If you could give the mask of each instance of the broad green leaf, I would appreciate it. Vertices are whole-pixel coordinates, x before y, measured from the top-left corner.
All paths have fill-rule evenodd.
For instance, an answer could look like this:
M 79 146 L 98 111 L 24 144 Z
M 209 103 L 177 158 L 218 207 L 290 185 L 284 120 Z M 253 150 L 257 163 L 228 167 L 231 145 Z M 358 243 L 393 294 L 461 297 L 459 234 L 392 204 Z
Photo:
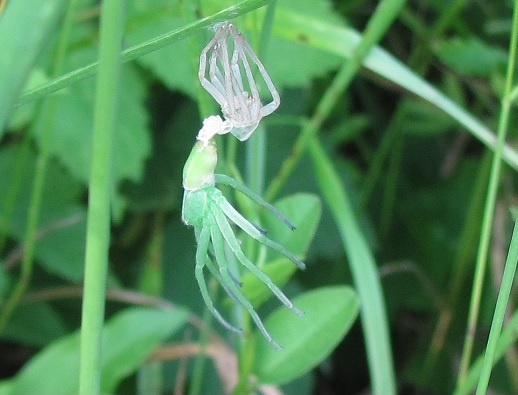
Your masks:
M 85 210 L 77 203 L 84 189 L 52 160 L 48 165 L 43 197 L 41 203 L 35 254 L 38 262 L 50 272 L 73 281 L 81 280 L 83 273 L 83 269 L 85 234 Z M 0 212 L 0 221 L 6 224 L 7 232 L 16 238 L 19 242 L 23 242 L 26 230 L 27 212 L 32 191 L 33 175 L 36 162 L 35 155 L 31 152 L 25 157 L 22 150 L 10 146 L 0 151 L 0 191 L 7 191 Z M 7 206 L 8 199 L 12 202 Z
M 282 306 L 265 319 L 265 325 L 275 340 L 284 348 L 280 351 L 275 349 L 263 338 L 258 333 L 256 357 L 252 371 L 258 378 L 259 382 L 271 384 L 281 384 L 297 378 L 322 362 L 343 338 L 348 331 L 358 315 L 359 307 L 358 299 L 355 293 L 351 288 L 344 286 L 333 286 L 320 288 L 304 293 L 293 300 L 294 304 L 305 313 L 300 318 Z
M 304 258 L 314 236 L 321 214 L 321 204 L 319 198 L 314 195 L 306 194 L 295 194 L 278 201 L 274 204 L 296 227 L 295 232 L 290 229 L 271 213 L 265 214 L 264 226 L 268 232 L 267 236 L 285 247 L 297 256 Z M 274 261 L 270 261 L 260 267 L 272 280 L 275 284 L 281 287 L 290 279 L 297 269 L 296 265 L 279 253 L 268 251 L 277 257 Z M 240 278 L 243 284 L 242 291 L 254 306 L 258 306 L 272 296 L 271 290 L 252 273 L 247 272 Z
M 492 71 L 498 66 L 505 66 L 507 59 L 507 55 L 505 51 L 500 48 L 489 45 L 483 41 L 475 37 L 470 37 L 465 39 L 456 38 L 446 41 L 440 43 L 436 52 L 439 58 L 446 64 L 460 74 L 470 76 L 474 76 L 489 77 Z
M 103 354 L 101 386 L 103 393 L 112 393 L 119 382 L 135 370 L 158 344 L 178 330 L 185 324 L 187 316 L 186 311 L 180 309 L 170 310 L 163 310 L 147 308 L 128 308 L 110 319 L 103 330 Z M 79 356 L 79 331 L 53 343 L 34 356 L 21 370 L 14 379 L 12 394 L 77 394 L 78 382 Z
M 147 68 L 170 89 L 177 89 L 195 99 L 198 81 L 191 63 L 187 40 L 182 40 L 173 45 L 138 58 L 137 62 L 141 64 Z M 126 38 L 130 45 L 137 45 L 145 41 L 179 28 L 185 24 L 178 12 L 177 6 L 170 2 L 163 4 L 146 1 L 138 6 L 134 6 L 135 10 L 129 18 L 131 28 Z
M 49 0 L 35 6 L 33 0 L 18 0 L 11 2 L 0 17 L 0 32 L 2 52 L 0 59 L 0 115 L 0 139 L 1 139 L 8 116 L 41 50 L 47 46 L 49 38 L 53 32 L 65 10 L 68 2 L 64 0 Z
M 121 313 L 114 319 L 110 321 L 110 326 L 103 331 L 103 360 L 101 389 L 105 393 L 112 393 L 120 380 L 133 372 L 146 358 L 149 354 L 159 343 L 179 330 L 187 322 L 187 312 L 181 309 L 169 310 L 145 309 L 140 308 Z
M 2 333 L 2 337 L 38 347 L 42 347 L 66 334 L 66 326 L 60 315 L 51 307 L 47 303 L 39 302 L 41 303 L 23 304 L 16 309 Z
M 13 392 L 14 379 L 9 379 L 8 380 L 4 380 L 0 381 L 0 394 L 2 395 L 6 394 L 4 395 L 12 394 Z
M 271 297 L 273 296 L 272 292 L 266 285 L 250 272 L 247 272 L 241 277 L 242 287 L 240 288 L 242 292 L 251 303 L 256 308 Z M 268 275 L 277 286 L 281 287 L 287 283 L 297 269 L 296 265 L 287 258 L 281 258 L 261 266 L 261 270 Z M 232 303 L 232 300 L 228 297 L 226 297 L 226 304 Z
M 10 284 L 10 279 L 4 268 L 4 266 L 0 266 L 0 304 L 3 304 L 4 300 L 4 298 L 9 288 Z
M 281 199 L 274 203 L 274 206 L 295 225 L 295 231 L 290 229 L 276 217 L 272 214 L 266 211 L 264 217 L 264 227 L 268 232 L 267 236 L 285 247 L 291 252 L 303 259 L 306 255 L 307 251 L 314 236 L 321 214 L 321 200 L 315 195 L 302 193 L 298 193 Z M 275 253 L 276 258 L 282 256 Z
M 145 107 L 145 87 L 139 75 L 131 65 L 125 65 L 122 74 L 120 88 L 120 100 L 118 107 L 115 136 L 113 147 L 114 184 L 116 188 L 122 180 L 130 180 L 137 181 L 141 178 L 144 168 L 145 162 L 151 147 L 148 126 L 148 117 Z M 89 81 L 75 84 L 62 94 L 55 97 L 56 107 L 52 122 L 53 129 L 52 136 L 51 152 L 70 172 L 76 178 L 86 184 L 90 175 L 91 137 L 93 114 L 94 85 Z M 68 60 L 70 68 L 77 68 L 95 59 L 95 48 L 87 48 L 70 53 Z M 42 127 L 36 127 L 32 129 L 37 140 L 41 145 L 42 133 Z

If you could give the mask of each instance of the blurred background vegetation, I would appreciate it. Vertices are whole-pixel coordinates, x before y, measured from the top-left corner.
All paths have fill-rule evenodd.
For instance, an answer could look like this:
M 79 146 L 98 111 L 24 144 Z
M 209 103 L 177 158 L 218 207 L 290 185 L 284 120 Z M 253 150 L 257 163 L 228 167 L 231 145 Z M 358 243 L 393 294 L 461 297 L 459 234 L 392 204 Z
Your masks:
M 511 30 L 512 1 L 409 0 L 317 133 L 354 206 L 356 217 L 377 263 L 385 299 L 398 387 L 401 394 L 450 393 L 457 379 L 490 166 L 491 150 L 487 148 L 487 133 L 497 129 Z M 1 330 L 0 375 L 10 379 L 39 351 L 80 327 L 81 300 L 93 106 L 95 86 L 91 77 L 65 86 L 48 101 L 15 96 L 12 105 L 5 101 L 6 125 L 0 132 L 0 299 L 4 304 L 24 272 L 19 269 L 25 258 L 34 261 L 23 296 Z M 177 304 L 200 319 L 204 313 L 204 305 L 194 278 L 195 243 L 192 231 L 180 222 L 182 168 L 201 124 L 198 104 L 197 55 L 213 33 L 210 29 L 198 29 L 191 38 L 182 39 L 123 65 L 113 161 L 112 225 L 108 285 L 107 318 L 126 308 L 128 304 Z M 281 95 L 281 107 L 263 123 L 267 133 L 264 159 L 266 188 L 291 153 L 302 123 L 310 117 L 338 69 L 347 58 L 379 2 L 367 0 L 279 0 L 267 49 L 261 57 Z M 56 62 L 56 41 L 62 27 L 57 21 L 43 36 L 45 44 L 25 82 L 25 92 L 97 60 L 99 4 L 96 0 L 78 0 L 63 57 Z M 288 393 L 351 394 L 367 392 L 371 382 L 360 320 L 326 360 L 313 371 L 282 388 Z M 484 351 L 513 222 L 508 208 L 516 203 L 516 161 L 508 154 L 503 169 L 492 227 L 489 262 L 473 356 Z M 324 285 L 354 283 L 334 217 L 324 203 L 322 216 L 306 259 L 308 270 L 297 273 L 286 289 L 292 295 Z M 193 22 L 185 12 L 185 0 L 130 0 L 123 47 L 129 48 Z M 518 355 L 512 346 L 494 369 L 491 387 L 498 393 L 518 392 Z M 281 188 L 280 197 L 301 191 L 321 195 L 309 156 L 304 156 Z M 190 383 L 192 355 L 186 351 L 168 358 L 161 381 L 162 393 L 171 393 L 180 379 Z M 42 157 L 46 158 L 41 201 L 36 214 L 34 251 L 26 258 L 35 180 L 41 174 Z M 258 47 L 261 29 L 251 13 L 234 20 L 253 47 Z M 139 382 L 135 366 L 117 376 L 116 393 L 135 393 Z M 198 18 L 212 14 L 234 3 L 225 0 L 203 0 Z M 202 389 L 220 388 L 220 372 L 207 362 Z M 199 328 L 189 325 L 177 333 L 176 342 L 197 340 Z M 247 180 L 245 147 L 237 147 L 237 164 Z M 516 113 L 512 111 L 507 143 L 514 146 Z M 216 325 L 212 329 L 225 338 L 226 332 Z M 511 316 L 516 298 L 513 294 L 508 312 Z M 14 43 L 23 49 L 24 36 Z

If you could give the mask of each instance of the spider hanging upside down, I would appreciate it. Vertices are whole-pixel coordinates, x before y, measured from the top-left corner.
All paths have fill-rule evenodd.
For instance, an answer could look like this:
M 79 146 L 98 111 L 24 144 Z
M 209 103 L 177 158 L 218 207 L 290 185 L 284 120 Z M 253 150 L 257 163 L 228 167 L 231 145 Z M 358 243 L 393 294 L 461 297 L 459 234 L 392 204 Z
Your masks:
M 270 289 L 284 305 L 298 315 L 302 314 L 268 276 L 255 265 L 243 252 L 230 223 L 231 222 L 257 241 L 281 253 L 291 260 L 301 269 L 305 268 L 305 264 L 282 246 L 268 238 L 263 230 L 254 225 L 241 215 L 227 200 L 216 186 L 216 182 L 233 187 L 272 212 L 293 231 L 295 226 L 274 207 L 252 191 L 232 178 L 214 173 L 217 162 L 217 151 L 213 137 L 232 127 L 229 121 L 224 121 L 218 116 L 211 116 L 204 120 L 202 128 L 197 136 L 197 140 L 183 169 L 183 180 L 184 194 L 182 212 L 182 219 L 185 223 L 194 227 L 197 244 L 195 275 L 205 304 L 221 324 L 232 331 L 242 335 L 242 331 L 229 323 L 214 306 L 209 294 L 203 271 L 205 265 L 219 282 L 230 297 L 246 309 L 264 336 L 274 348 L 282 348 L 274 341 L 251 304 L 239 289 L 241 283 L 229 270 L 227 263 L 230 254 L 234 255 L 239 262 L 270 288 Z

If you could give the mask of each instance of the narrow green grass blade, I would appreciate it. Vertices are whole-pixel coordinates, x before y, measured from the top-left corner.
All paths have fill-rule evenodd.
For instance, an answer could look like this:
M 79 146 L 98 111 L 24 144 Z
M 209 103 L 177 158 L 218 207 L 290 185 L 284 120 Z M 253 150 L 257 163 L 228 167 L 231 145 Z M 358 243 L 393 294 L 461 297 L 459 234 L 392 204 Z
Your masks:
M 502 163 L 502 155 L 511 116 L 511 104 L 510 99 L 512 91 L 515 71 L 515 60 L 518 44 L 518 0 L 514 1 L 513 23 L 506 76 L 505 90 L 501 102 L 501 106 L 498 123 L 498 139 L 495 152 L 492 159 L 490 176 L 485 205 L 474 276 L 465 338 L 457 381 L 457 386 L 465 379 L 471 360 L 481 302 L 483 285 L 488 262 L 489 243 L 491 236 L 491 231 L 500 179 Z
M 79 394 L 96 394 L 100 393 L 101 371 L 102 330 L 103 326 L 110 234 L 110 214 L 112 154 L 111 150 L 115 123 L 115 117 L 120 70 L 120 52 L 124 30 L 125 10 L 125 3 L 117 0 L 106 0 L 102 3 L 99 52 L 99 72 L 96 84 L 96 94 L 94 106 L 94 122 L 92 152 L 92 162 L 89 189 L 85 262 L 84 288 L 81 331 L 80 354 Z
M 506 325 L 498 339 L 493 360 L 493 366 L 504 356 L 506 352 L 518 339 L 518 311 L 516 311 Z M 468 394 L 473 391 L 481 375 L 482 367 L 484 361 L 484 355 L 480 355 L 477 359 L 471 366 L 465 380 L 457 387 L 454 393 L 456 395 L 463 395 Z
M 434 105 L 448 114 L 467 129 L 472 135 L 488 147 L 494 149 L 496 145 L 496 136 L 490 129 L 469 113 L 386 51 L 377 46 L 372 49 L 364 61 L 363 66 L 384 78 L 404 88 Z M 278 5 L 274 27 L 274 35 L 297 42 L 302 40 L 312 46 L 321 50 L 349 59 L 361 39 L 361 34 L 351 28 L 337 25 L 330 22 L 308 18 Z M 505 144 L 503 156 L 505 161 L 514 168 L 518 170 L 518 152 Z
M 514 228 L 500 288 L 498 296 L 488 341 L 481 374 L 477 388 L 476 394 L 481 395 L 486 393 L 496 352 L 497 342 L 500 336 L 502 326 L 516 270 L 518 259 L 518 222 L 515 222 Z
M 6 121 L 40 52 L 48 43 L 49 37 L 63 15 L 68 2 L 64 0 L 48 0 L 35 5 L 33 0 L 19 0 L 11 2 L 0 17 L 1 54 L 0 61 L 0 140 L 3 134 Z
M 397 394 L 396 388 L 388 326 L 388 319 L 386 315 L 381 284 L 378 276 L 376 262 L 354 214 L 351 202 L 327 154 L 316 137 L 313 137 L 308 147 L 313 161 L 315 172 L 315 177 L 326 201 L 337 224 L 347 256 L 361 304 L 361 316 L 371 374 L 373 393 L 382 394 Z
M 123 62 L 130 61 L 139 57 L 160 49 L 192 35 L 203 29 L 208 27 L 215 23 L 229 20 L 263 6 L 269 2 L 269 0 L 245 0 L 212 15 L 198 20 L 181 28 L 134 46 L 123 51 L 121 57 Z M 98 72 L 99 63 L 97 62 L 73 71 L 50 81 L 43 85 L 23 93 L 17 104 L 19 106 L 59 90 L 73 83 L 94 75 Z

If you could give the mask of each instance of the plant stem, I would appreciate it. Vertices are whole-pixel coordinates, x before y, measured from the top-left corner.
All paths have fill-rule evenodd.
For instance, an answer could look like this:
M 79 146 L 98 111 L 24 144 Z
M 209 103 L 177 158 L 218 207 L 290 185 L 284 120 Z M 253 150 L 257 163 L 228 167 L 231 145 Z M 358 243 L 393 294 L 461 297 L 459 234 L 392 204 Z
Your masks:
M 372 253 L 355 217 L 353 206 L 329 157 L 315 135 L 310 142 L 309 150 L 315 170 L 315 177 L 339 230 L 360 299 L 361 305 L 361 319 L 366 347 L 373 394 L 397 394 L 388 326 L 388 319 L 386 315 L 382 289 L 376 265 Z
M 229 20 L 267 4 L 271 0 L 246 0 L 241 2 L 216 13 L 180 28 L 124 50 L 121 55 L 121 61 L 127 62 L 165 47 L 194 34 L 201 30 L 210 26 L 215 23 Z M 54 79 L 38 87 L 25 92 L 20 98 L 17 104 L 19 106 L 59 90 L 75 82 L 80 81 L 97 73 L 100 62 L 96 62 L 80 68 Z
M 125 19 L 125 2 L 116 0 L 106 0 L 102 2 L 99 51 L 99 71 L 96 84 L 96 92 L 94 108 L 92 159 L 89 187 L 89 203 L 88 207 L 85 261 L 84 290 L 80 346 L 79 394 L 100 394 L 102 334 L 103 325 L 110 236 L 110 210 L 112 162 L 112 143 L 114 131 L 120 67 L 121 63 L 120 55 Z
M 478 384 L 476 392 L 477 395 L 482 395 L 486 393 L 496 352 L 497 344 L 501 331 L 505 315 L 506 309 L 516 270 L 518 259 L 518 221 L 515 220 L 515 224 L 508 254 L 496 305 L 483 363 L 481 375 Z
M 502 163 L 502 154 L 508 127 L 511 103 L 509 99 L 512 91 L 517 46 L 518 24 L 518 0 L 514 1 L 513 23 L 506 78 L 505 92 L 503 96 L 501 110 L 499 118 L 496 149 L 493 156 L 489 184 L 483 218 L 477 258 L 467 326 L 459 374 L 457 381 L 457 387 L 459 387 L 465 379 L 467 374 L 472 354 L 482 292 L 487 264 L 487 257 L 489 245 L 491 227 L 499 182 L 500 174 Z

